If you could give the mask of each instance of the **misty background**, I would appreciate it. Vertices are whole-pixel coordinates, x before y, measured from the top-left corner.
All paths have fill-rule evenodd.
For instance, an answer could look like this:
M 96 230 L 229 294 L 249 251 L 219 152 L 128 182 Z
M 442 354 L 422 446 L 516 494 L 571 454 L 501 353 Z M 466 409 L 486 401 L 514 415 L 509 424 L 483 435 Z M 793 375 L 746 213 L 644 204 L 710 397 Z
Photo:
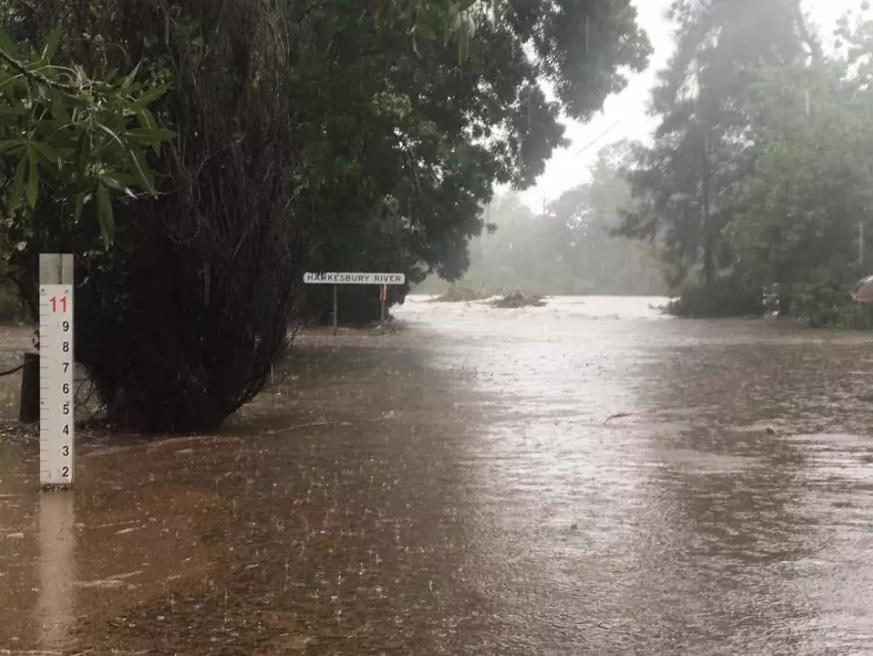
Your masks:
M 658 83 L 658 74 L 668 68 L 675 51 L 678 25 L 668 17 L 672 0 L 634 0 L 640 26 L 647 34 L 654 49 L 645 72 L 631 76 L 626 89 L 607 98 L 602 111 L 585 123 L 563 116 L 569 147 L 555 151 L 534 187 L 518 192 L 501 185 L 482 215 L 491 228 L 470 242 L 470 268 L 460 280 L 450 283 L 433 274 L 414 290 L 419 293 L 442 293 L 453 284 L 484 294 L 497 294 L 518 289 L 537 294 L 564 295 L 608 294 L 625 295 L 661 295 L 671 293 L 657 248 L 612 233 L 622 225 L 625 213 L 635 208 L 630 185 L 620 170 L 632 157 L 632 144 L 651 145 L 661 118 L 651 110 L 652 91 Z M 837 40 L 835 33 L 840 18 L 860 9 L 860 0 L 803 0 L 802 7 L 809 26 L 815 29 L 825 51 L 832 54 Z

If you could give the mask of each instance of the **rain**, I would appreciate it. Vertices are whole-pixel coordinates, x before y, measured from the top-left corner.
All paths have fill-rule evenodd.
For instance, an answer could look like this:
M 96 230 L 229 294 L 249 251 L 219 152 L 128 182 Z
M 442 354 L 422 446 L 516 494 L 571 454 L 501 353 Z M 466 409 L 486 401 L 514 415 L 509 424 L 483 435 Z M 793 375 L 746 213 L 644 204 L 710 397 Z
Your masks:
M 873 12 L 868 3 L 846 0 L 593 0 L 534 4 L 512 0 L 334 3 L 149 0 L 0 0 L 0 656 L 351 655 L 861 655 L 873 646 L 873 389 L 873 232 Z

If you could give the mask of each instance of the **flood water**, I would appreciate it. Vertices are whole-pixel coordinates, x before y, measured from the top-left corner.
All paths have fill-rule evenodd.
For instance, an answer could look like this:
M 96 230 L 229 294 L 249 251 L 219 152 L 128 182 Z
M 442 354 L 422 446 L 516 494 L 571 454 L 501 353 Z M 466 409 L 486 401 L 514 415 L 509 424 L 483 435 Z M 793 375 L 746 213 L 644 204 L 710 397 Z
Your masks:
M 777 321 L 673 321 L 652 308 L 658 299 L 561 298 L 539 308 L 500 311 L 483 304 L 435 304 L 418 297 L 397 311 L 397 333 L 307 333 L 274 384 L 216 435 L 146 441 L 130 436 L 84 435 L 77 446 L 76 487 L 71 494 L 39 494 L 36 444 L 0 438 L 0 654 L 654 654 L 856 655 L 873 651 L 873 335 L 809 330 Z M 7 418 L 12 412 L 8 389 L 0 395 Z

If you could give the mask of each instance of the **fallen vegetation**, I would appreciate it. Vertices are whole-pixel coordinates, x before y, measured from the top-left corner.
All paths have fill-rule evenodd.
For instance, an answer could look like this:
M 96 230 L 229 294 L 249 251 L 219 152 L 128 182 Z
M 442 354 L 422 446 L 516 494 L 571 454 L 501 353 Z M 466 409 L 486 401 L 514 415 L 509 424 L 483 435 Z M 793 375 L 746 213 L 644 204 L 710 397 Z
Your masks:
M 546 305 L 540 296 L 532 295 L 527 295 L 519 291 L 515 291 L 499 299 L 492 302 L 492 306 L 497 308 L 508 309 L 527 307 L 541 307 Z
M 488 295 L 482 291 L 478 291 L 458 285 L 453 285 L 448 288 L 445 294 L 433 299 L 433 302 L 450 303 L 478 301 L 488 298 Z

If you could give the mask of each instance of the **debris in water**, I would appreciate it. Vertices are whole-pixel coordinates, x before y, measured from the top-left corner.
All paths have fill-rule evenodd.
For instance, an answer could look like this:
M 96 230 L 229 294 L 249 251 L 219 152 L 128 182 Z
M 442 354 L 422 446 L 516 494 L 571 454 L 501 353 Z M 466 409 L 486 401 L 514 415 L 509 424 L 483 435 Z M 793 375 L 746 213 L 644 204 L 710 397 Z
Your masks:
M 494 307 L 504 309 L 511 309 L 527 307 L 542 307 L 546 305 L 540 296 L 532 295 L 526 295 L 519 291 L 517 291 L 507 295 L 500 299 L 493 301 L 491 305 Z
M 445 294 L 434 299 L 430 302 L 448 303 L 467 302 L 482 300 L 489 297 L 482 291 L 477 291 L 458 285 L 451 285 Z

